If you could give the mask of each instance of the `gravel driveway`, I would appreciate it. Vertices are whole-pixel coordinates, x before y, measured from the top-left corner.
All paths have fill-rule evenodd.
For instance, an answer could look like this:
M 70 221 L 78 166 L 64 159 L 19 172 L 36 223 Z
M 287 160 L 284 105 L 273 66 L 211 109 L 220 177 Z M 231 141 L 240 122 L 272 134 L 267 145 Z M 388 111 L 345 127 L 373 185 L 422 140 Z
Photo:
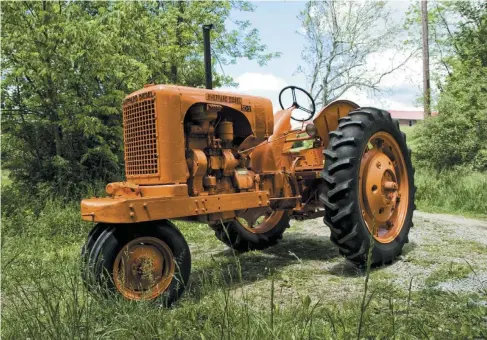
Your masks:
M 245 283 L 244 291 L 263 301 L 268 300 L 271 283 L 270 277 L 274 277 L 276 300 L 282 303 L 308 295 L 312 298 L 334 301 L 359 296 L 363 291 L 364 274 L 338 254 L 338 250 L 329 240 L 330 230 L 324 226 L 322 218 L 299 222 L 294 220 L 279 244 L 263 251 L 251 252 L 239 256 Z M 403 254 L 391 265 L 372 270 L 370 278 L 371 283 L 391 283 L 398 288 L 408 289 L 412 279 L 412 289 L 417 290 L 429 287 L 455 292 L 469 292 L 487 289 L 487 221 L 476 220 L 457 216 L 427 213 L 416 211 L 414 215 L 414 227 L 410 232 L 409 242 L 404 248 Z M 230 250 L 213 249 L 216 258 L 229 255 Z

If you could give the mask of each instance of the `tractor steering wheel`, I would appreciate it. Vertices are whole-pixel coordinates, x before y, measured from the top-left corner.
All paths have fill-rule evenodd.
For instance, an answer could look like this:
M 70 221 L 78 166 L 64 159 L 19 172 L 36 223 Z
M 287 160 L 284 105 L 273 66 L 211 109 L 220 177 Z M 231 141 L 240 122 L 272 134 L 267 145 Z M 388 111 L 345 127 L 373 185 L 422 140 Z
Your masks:
M 279 97 L 279 101 L 280 105 L 283 110 L 285 109 L 282 100 L 282 95 L 285 90 L 291 89 L 293 103 L 288 108 L 294 107 L 296 110 L 300 110 L 308 114 L 307 119 L 298 119 L 291 116 L 292 119 L 296 121 L 303 122 L 308 120 L 312 118 L 314 114 L 316 109 L 315 107 L 315 103 L 311 95 L 305 90 L 299 87 L 295 86 L 287 86 L 280 91 Z M 296 90 L 303 92 L 307 96 L 309 100 L 311 105 L 309 105 L 310 109 L 298 104 L 296 96 Z

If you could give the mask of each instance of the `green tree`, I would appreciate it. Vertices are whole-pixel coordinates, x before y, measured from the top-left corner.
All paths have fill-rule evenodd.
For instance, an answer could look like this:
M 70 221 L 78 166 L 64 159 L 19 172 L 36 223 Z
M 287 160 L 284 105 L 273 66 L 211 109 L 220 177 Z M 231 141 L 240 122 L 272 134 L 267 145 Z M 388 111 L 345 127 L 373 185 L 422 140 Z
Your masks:
M 215 28 L 212 32 L 213 48 L 216 64 L 222 67 L 241 58 L 255 59 L 262 64 L 278 54 L 266 52 L 266 46 L 260 43 L 258 33 L 248 22 L 236 21 L 234 29 L 226 29 L 225 24 L 232 10 L 253 11 L 252 4 L 236 2 L 167 2 L 63 1 L 45 2 L 2 2 L 2 76 L 2 150 L 3 166 L 11 170 L 10 175 L 14 181 L 37 187 L 43 185 L 65 195 L 74 193 L 87 184 L 121 179 L 123 166 L 123 151 L 121 117 L 121 101 L 124 96 L 148 83 L 172 83 L 191 86 L 202 86 L 204 82 L 203 54 L 201 24 L 214 22 Z M 223 75 L 214 67 L 215 85 L 230 84 L 233 80 Z
M 447 58 L 442 59 L 449 69 L 449 74 L 440 90 L 438 102 L 439 116 L 428 119 L 416 128 L 413 136 L 416 149 L 414 155 L 417 162 L 433 167 L 439 170 L 457 166 L 467 166 L 479 170 L 487 170 L 487 2 L 460 2 L 455 4 L 449 9 L 455 11 L 458 21 L 458 29 L 450 35 L 447 41 L 452 45 L 452 54 Z

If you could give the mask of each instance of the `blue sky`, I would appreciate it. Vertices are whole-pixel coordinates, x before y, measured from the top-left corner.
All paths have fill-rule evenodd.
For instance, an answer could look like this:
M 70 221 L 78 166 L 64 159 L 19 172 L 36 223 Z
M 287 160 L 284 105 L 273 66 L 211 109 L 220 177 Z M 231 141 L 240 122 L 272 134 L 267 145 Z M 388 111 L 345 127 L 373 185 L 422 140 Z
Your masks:
M 281 57 L 271 60 L 266 66 L 260 67 L 255 61 L 243 60 L 239 61 L 238 65 L 230 65 L 225 71 L 234 76 L 242 72 L 252 72 L 267 73 L 276 75 L 290 83 L 298 81 L 303 83 L 305 78 L 301 75 L 293 75 L 301 61 L 301 53 L 305 44 L 305 39 L 297 33 L 301 26 L 300 21 L 297 17 L 304 8 L 305 2 L 272 2 L 254 2 L 256 8 L 254 12 L 246 13 L 238 12 L 238 20 L 250 20 L 253 26 L 259 30 L 261 41 L 268 46 L 269 51 L 282 53 Z
M 281 88 L 288 85 L 296 85 L 307 89 L 307 85 L 303 74 L 296 73 L 298 66 L 303 64 L 301 54 L 306 42 L 305 37 L 298 33 L 301 27 L 298 17 L 300 11 L 304 9 L 305 2 L 297 1 L 290 2 L 272 1 L 253 2 L 256 6 L 255 12 L 245 13 L 234 11 L 231 18 L 241 20 L 249 20 L 259 31 L 262 43 L 267 45 L 269 51 L 282 53 L 281 57 L 270 61 L 266 66 L 260 67 L 256 62 L 243 59 L 238 61 L 236 65 L 229 65 L 224 68 L 225 73 L 232 76 L 239 84 L 238 89 L 225 89 L 242 93 L 267 97 L 273 101 L 275 112 L 278 108 L 278 93 Z M 381 87 L 386 91 L 377 96 L 372 96 L 366 92 L 352 91 L 345 94 L 343 98 L 355 101 L 362 106 L 375 106 L 390 110 L 421 110 L 417 103 L 417 99 L 421 93 L 421 61 L 417 59 L 409 62 L 405 67 L 389 77 L 385 77 Z M 393 19 L 402 22 L 404 15 L 410 4 L 408 1 L 396 1 L 387 3 L 393 11 Z M 373 62 L 381 62 L 380 57 Z

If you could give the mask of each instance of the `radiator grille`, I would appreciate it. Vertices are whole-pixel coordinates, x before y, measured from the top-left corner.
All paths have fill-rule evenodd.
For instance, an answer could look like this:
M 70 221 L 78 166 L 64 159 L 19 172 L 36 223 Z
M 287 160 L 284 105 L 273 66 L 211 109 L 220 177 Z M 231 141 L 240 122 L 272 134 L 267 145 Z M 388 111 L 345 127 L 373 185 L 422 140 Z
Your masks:
M 151 175 L 158 173 L 158 157 L 157 148 L 156 125 L 155 103 L 153 98 L 146 100 L 124 105 L 123 110 L 125 166 L 126 176 Z

